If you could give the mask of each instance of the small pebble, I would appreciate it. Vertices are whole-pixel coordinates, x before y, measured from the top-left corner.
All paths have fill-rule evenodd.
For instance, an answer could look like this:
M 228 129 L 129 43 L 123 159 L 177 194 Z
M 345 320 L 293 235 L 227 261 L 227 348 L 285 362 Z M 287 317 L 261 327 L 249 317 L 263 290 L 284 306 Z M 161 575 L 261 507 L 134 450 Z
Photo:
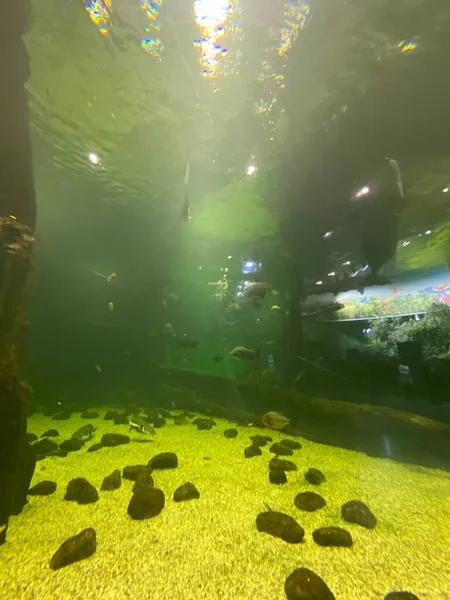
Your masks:
M 292 440 L 288 439 L 284 439 L 279 442 L 283 445 L 294 450 L 295 449 L 300 449 L 303 447 L 302 446 L 299 442 Z
M 274 443 L 270 448 L 270 452 L 282 456 L 293 455 L 293 450 L 284 445 L 280 443 Z
M 27 433 L 27 441 L 31 443 L 37 440 L 38 440 L 38 436 L 36 434 L 32 433 Z
M 146 465 L 134 465 L 130 466 L 127 466 L 123 468 L 122 475 L 123 479 L 132 480 L 130 481 L 135 481 L 142 471 L 143 471 L 148 468 L 147 467 Z
M 38 483 L 28 490 L 28 495 L 43 496 L 50 495 L 54 493 L 57 489 L 57 485 L 54 481 L 45 480 Z
M 351 523 L 355 523 L 368 529 L 372 529 L 376 526 L 377 522 L 376 518 L 367 506 L 362 502 L 358 500 L 353 500 L 343 505 L 341 509 L 341 513 L 344 520 Z
M 94 452 L 104 447 L 103 446 L 101 443 L 95 443 L 88 448 L 87 452 Z
M 80 417 L 83 419 L 92 419 L 99 418 L 99 413 L 94 411 L 88 412 L 90 411 L 85 411 L 81 413 Z
M 113 417 L 113 421 L 115 425 L 129 425 L 129 421 L 126 413 L 120 413 L 118 414 L 117 414 Z
M 132 491 L 133 493 L 137 493 L 143 489 L 150 487 L 154 487 L 154 481 L 152 475 L 152 468 L 147 466 L 144 470 L 139 473 L 133 486 Z
M 309 512 L 313 512 L 325 506 L 326 506 L 326 501 L 320 495 L 313 492 L 306 491 L 298 494 L 294 500 L 294 505 L 301 510 Z
M 117 469 L 107 476 L 104 479 L 101 486 L 101 491 L 113 491 L 121 487 L 121 477 L 120 470 Z
M 130 441 L 130 437 L 127 435 L 116 433 L 107 433 L 102 436 L 101 441 L 101 446 L 114 447 L 123 444 L 128 444 Z
M 394 591 L 389 593 L 385 596 L 384 600 L 420 600 L 416 595 L 410 592 L 406 591 Z
M 74 501 L 80 504 L 88 504 L 96 502 L 99 500 L 99 495 L 96 489 L 89 481 L 84 478 L 75 478 L 68 482 L 64 499 L 70 501 Z
M 258 435 L 250 436 L 250 438 L 255 446 L 256 445 L 262 447 L 267 445 L 267 443 L 273 441 L 271 440 L 273 439 L 268 436 L 261 435 L 257 434 Z
M 276 457 L 275 457 L 270 460 L 269 465 L 269 469 L 279 469 L 285 471 L 296 471 L 298 470 L 297 466 L 293 462 L 286 459 L 280 459 Z
M 118 415 L 118 411 L 113 410 L 109 410 L 105 413 L 104 420 L 114 420 L 114 418 Z
M 234 438 L 238 436 L 238 431 L 239 430 L 231 428 L 233 429 L 228 429 L 224 431 L 224 437 L 229 438 Z
M 313 538 L 316 543 L 321 546 L 325 546 L 348 547 L 352 546 L 353 542 L 351 534 L 347 531 L 338 527 L 322 527 L 324 528 L 319 528 L 313 531 Z
M 133 519 L 139 520 L 151 518 L 157 516 L 163 510 L 165 503 L 164 493 L 159 489 L 151 487 L 143 487 L 134 493 L 129 503 L 127 511 L 130 517 Z
M 277 485 L 281 485 L 287 483 L 287 478 L 286 474 L 284 470 L 274 468 L 269 470 L 269 481 L 273 484 Z
M 149 461 L 148 466 L 154 469 L 170 469 L 177 468 L 178 464 L 178 458 L 176 454 L 171 452 L 165 452 L 155 456 Z
M 187 482 L 176 489 L 174 493 L 174 501 L 177 502 L 185 501 L 193 499 L 200 499 L 200 494 L 195 485 L 190 482 Z
M 166 424 L 166 420 L 164 418 L 160 417 L 157 417 L 152 420 L 152 423 L 155 428 L 160 428 L 162 427 Z
M 50 429 L 45 432 L 40 436 L 41 438 L 46 437 L 59 437 L 59 432 L 55 429 Z
M 285 592 L 287 600 L 336 600 L 334 595 L 323 580 L 314 572 L 306 568 L 300 568 L 293 571 L 287 578 L 285 582 Z
M 267 533 L 275 537 L 280 538 L 289 543 L 300 543 L 303 539 L 305 533 L 302 527 L 298 524 L 296 520 L 289 516 L 283 513 L 274 511 L 268 511 L 259 514 L 256 520 L 256 524 L 258 531 Z
M 56 570 L 91 556 L 96 550 L 96 531 L 92 528 L 88 528 L 83 530 L 77 535 L 67 539 L 59 548 L 50 561 L 50 568 Z
M 77 438 L 71 438 L 62 442 L 59 447 L 63 450 L 70 452 L 79 450 L 83 447 L 85 442 L 81 439 Z
M 58 420 L 60 421 L 64 420 L 67 420 L 71 418 L 71 413 L 69 412 L 67 412 L 63 411 L 65 412 L 60 412 L 55 414 L 51 417 L 53 421 L 54 420 Z
M 326 481 L 326 478 L 324 474 L 319 470 L 314 468 L 310 468 L 305 474 L 305 478 L 309 483 L 314 485 L 318 485 Z
M 259 446 L 252 444 L 252 445 L 244 449 L 244 454 L 245 458 L 249 458 L 257 456 L 262 455 L 262 452 Z

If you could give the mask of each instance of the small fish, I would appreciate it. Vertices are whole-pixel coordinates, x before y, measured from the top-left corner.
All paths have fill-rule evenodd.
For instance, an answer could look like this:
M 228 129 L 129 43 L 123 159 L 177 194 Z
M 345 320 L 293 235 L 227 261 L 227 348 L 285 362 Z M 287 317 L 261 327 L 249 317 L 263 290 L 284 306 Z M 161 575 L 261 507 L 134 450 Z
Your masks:
M 273 311 L 277 311 L 281 310 L 281 307 L 277 305 L 272 305 L 271 310 Z
M 129 419 L 130 431 L 134 430 L 140 433 L 146 433 L 150 434 L 155 435 L 156 433 L 154 429 L 144 418 L 138 417 L 133 417 Z
M 85 441 L 86 441 L 90 440 L 93 436 L 93 434 L 96 429 L 92 424 L 87 424 L 74 432 L 71 437 L 73 439 L 79 439 Z
M 245 286 L 243 290 L 243 296 L 247 298 L 264 298 L 273 291 L 270 285 L 264 282 L 248 282 Z
M 219 353 L 217 353 L 213 358 L 213 362 L 216 363 L 221 362 L 225 359 L 224 358 L 223 354 Z
M 117 279 L 117 277 L 116 273 L 112 272 L 107 278 L 107 281 L 110 282 L 111 282 Z
M 190 205 L 188 194 L 186 194 L 181 213 L 181 218 L 186 222 L 191 222 Z
M 178 340 L 178 345 L 181 346 L 186 349 L 190 349 L 195 348 L 199 345 L 199 341 L 188 337 L 187 335 L 183 336 L 184 337 Z
M 98 372 L 101 373 L 102 371 L 101 367 L 97 364 L 96 363 L 95 367 Z
M 239 346 L 230 351 L 230 356 L 240 360 L 254 360 L 255 358 L 259 358 L 260 354 L 260 350 L 254 350 L 243 346 Z
M 108 304 L 108 308 L 111 313 L 114 309 L 114 304 L 113 302 L 109 302 Z
M 273 411 L 264 414 L 261 420 L 263 424 L 267 427 L 271 429 L 278 430 L 283 430 L 289 425 L 290 421 L 289 419 L 280 413 Z

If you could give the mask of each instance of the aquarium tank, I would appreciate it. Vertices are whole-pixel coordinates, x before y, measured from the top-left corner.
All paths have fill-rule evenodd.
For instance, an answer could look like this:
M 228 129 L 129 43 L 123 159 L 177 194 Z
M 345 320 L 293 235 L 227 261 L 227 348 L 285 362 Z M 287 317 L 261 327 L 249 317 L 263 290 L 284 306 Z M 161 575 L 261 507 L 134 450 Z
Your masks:
M 450 5 L 448 0 L 18 0 L 0 2 L 0 600 L 450 600 L 450 131 L 449 108 Z

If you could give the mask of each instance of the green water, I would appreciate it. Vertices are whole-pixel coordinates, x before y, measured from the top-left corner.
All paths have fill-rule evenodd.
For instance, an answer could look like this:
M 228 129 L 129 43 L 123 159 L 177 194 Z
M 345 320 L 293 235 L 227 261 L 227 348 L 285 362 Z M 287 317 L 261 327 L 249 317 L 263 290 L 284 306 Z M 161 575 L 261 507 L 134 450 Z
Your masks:
M 383 521 L 383 506 L 393 505 L 392 490 L 383 502 L 378 499 L 390 484 L 382 469 L 392 469 L 406 498 L 408 486 L 421 485 L 415 468 L 424 469 L 424 512 L 416 515 L 409 535 L 421 538 L 420 558 L 433 554 L 433 540 L 425 541 L 434 509 L 446 523 L 450 446 L 447 438 L 450 316 L 450 159 L 448 122 L 450 13 L 446 1 L 359 0 L 158 0 L 151 4 L 134 0 L 43 2 L 31 0 L 25 40 L 30 59 L 29 97 L 34 176 L 37 197 L 36 270 L 29 306 L 30 333 L 21 375 L 33 388 L 30 423 L 38 430 L 52 427 L 51 411 L 116 410 L 188 410 L 222 419 L 220 431 L 237 423 L 242 439 L 248 425 L 262 431 L 262 414 L 278 410 L 292 421 L 286 435 L 309 442 L 316 462 L 323 443 L 334 475 L 336 507 L 371 488 L 371 480 L 356 468 L 358 451 L 373 471 L 379 496 L 367 495 L 378 506 L 380 538 L 370 541 L 371 555 L 358 554 L 351 579 L 339 587 L 339 555 L 308 554 L 307 566 L 334 584 L 336 598 L 356 599 L 365 569 L 376 570 L 377 544 L 393 548 L 393 530 L 411 511 L 399 502 L 393 518 Z M 276 566 L 275 550 L 257 547 L 271 583 L 260 589 L 247 583 L 222 592 L 219 584 L 173 592 L 173 598 L 284 598 L 277 586 L 299 564 L 301 553 L 283 554 L 283 568 Z M 383 586 L 372 582 L 363 598 L 382 599 L 389 589 L 410 589 L 421 598 L 450 598 L 444 579 L 429 585 L 437 569 L 447 569 L 440 553 L 430 570 L 390 580 L 386 573 L 397 568 L 383 556 Z M 373 287 L 385 290 L 372 316 L 385 321 L 340 319 L 351 312 L 341 294 L 358 289 L 361 305 Z M 252 511 L 272 502 L 287 511 L 288 499 L 258 487 L 261 473 L 252 471 L 242 489 L 252 487 Z M 413 282 L 429 277 L 431 284 L 410 292 L 398 322 L 390 320 L 389 306 L 405 278 Z M 195 430 L 178 438 L 172 425 L 158 433 L 165 452 L 173 442 L 180 454 L 191 443 L 206 454 Z M 79 463 L 72 452 L 68 470 L 54 470 L 61 488 L 80 471 L 87 473 L 85 449 Z M 6 598 L 63 598 L 46 580 L 37 596 L 6 590 Z M 353 460 L 345 495 L 339 488 L 339 462 Z M 247 297 L 250 283 L 267 282 L 271 292 L 255 298 Z M 250 359 L 237 359 L 229 353 L 241 345 L 253 353 Z M 218 569 L 220 550 L 216 545 L 209 559 L 219 582 Z M 412 379 L 405 385 L 397 369 L 407 365 Z M 412 342 L 407 360 L 396 343 Z M 187 477 L 199 468 L 190 453 Z M 216 467 L 226 455 L 221 438 Z M 101 597 L 113 597 L 114 587 L 105 586 Z M 98 463 L 96 486 L 105 474 Z M 243 460 L 243 444 L 232 459 Z M 158 576 L 156 600 L 164 587 Z M 407 310 L 414 296 L 416 314 Z M 328 520 L 336 525 L 338 507 Z M 200 483 L 213 486 L 213 475 Z M 245 545 L 255 542 L 246 532 Z M 211 448 L 220 441 L 211 435 Z

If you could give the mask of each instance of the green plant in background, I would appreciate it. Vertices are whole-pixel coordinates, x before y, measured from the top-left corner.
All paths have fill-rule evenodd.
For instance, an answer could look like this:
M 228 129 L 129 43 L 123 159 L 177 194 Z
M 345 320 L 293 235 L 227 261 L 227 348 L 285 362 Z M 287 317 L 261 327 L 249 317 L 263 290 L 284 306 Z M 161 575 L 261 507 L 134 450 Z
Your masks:
M 423 319 L 417 320 L 413 319 L 395 318 L 375 320 L 371 321 L 370 325 L 372 332 L 367 349 L 370 354 L 383 354 L 387 356 L 395 356 L 397 352 L 397 343 L 409 341 L 417 341 L 422 345 L 425 358 L 432 359 L 448 357 L 450 350 L 450 308 L 443 304 L 433 303 L 429 308 L 427 313 Z
M 367 297 L 366 301 L 362 302 L 358 299 L 354 302 L 348 302 L 338 314 L 340 319 L 369 318 L 417 313 L 426 311 L 434 304 L 435 300 L 434 295 L 421 291 L 414 294 L 400 295 L 381 299 L 379 298 Z

